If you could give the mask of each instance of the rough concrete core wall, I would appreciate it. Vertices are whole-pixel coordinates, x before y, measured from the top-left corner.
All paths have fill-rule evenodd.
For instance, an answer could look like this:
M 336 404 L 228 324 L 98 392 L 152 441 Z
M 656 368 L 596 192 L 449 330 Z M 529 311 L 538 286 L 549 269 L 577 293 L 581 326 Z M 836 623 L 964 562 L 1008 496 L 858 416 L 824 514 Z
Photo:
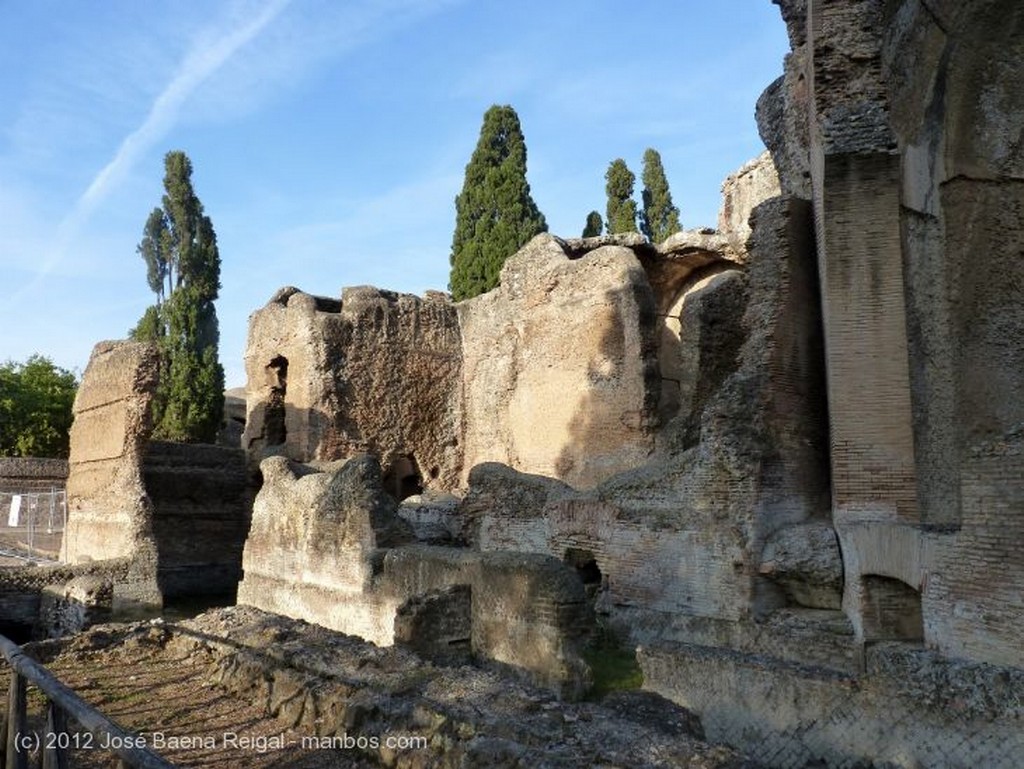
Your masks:
M 652 451 L 656 424 L 657 380 L 654 298 L 643 268 L 631 249 L 617 245 L 602 245 L 573 260 L 561 241 L 549 235 L 540 235 L 504 263 L 498 288 L 458 304 L 463 349 L 464 471 L 481 462 L 501 461 L 527 472 L 557 477 L 577 487 L 590 487 L 613 474 L 642 463 Z
M 719 373 L 705 384 L 698 410 L 663 427 L 658 453 L 646 464 L 615 476 L 591 490 L 575 490 L 557 480 L 521 473 L 501 464 L 476 465 L 463 507 L 469 539 L 482 550 L 524 549 L 570 560 L 581 552 L 589 553 L 600 576 L 595 607 L 638 639 L 670 634 L 683 616 L 717 618 L 735 622 L 786 602 L 786 592 L 760 572 L 760 548 L 776 530 L 827 514 L 828 473 L 823 461 L 827 444 L 821 361 L 821 340 L 816 302 L 817 282 L 807 203 L 777 199 L 758 208 L 746 277 L 722 273 L 705 287 L 707 312 L 695 313 L 707 326 L 697 336 L 713 339 L 722 316 L 713 310 L 718 296 L 733 313 L 743 312 L 735 345 L 717 345 L 716 365 L 705 365 L 702 376 Z M 829 574 L 827 591 L 836 592 L 834 575 Z
M 329 461 L 367 450 L 379 456 L 386 470 L 401 463 L 408 470 L 394 473 L 394 494 L 404 497 L 420 488 L 456 489 L 461 469 L 460 341 L 455 311 L 447 296 L 433 291 L 422 298 L 364 287 L 345 288 L 340 301 L 312 296 L 292 288 L 281 289 L 267 305 L 251 316 L 246 356 L 248 417 L 242 443 L 255 465 L 266 455 L 278 453 L 297 461 Z
M 141 471 L 143 455 L 151 432 L 149 407 L 158 382 L 158 354 L 154 346 L 132 342 L 100 342 L 94 349 L 76 395 L 70 441 L 69 477 L 67 482 L 68 516 L 62 547 L 61 560 L 71 564 L 127 558 L 133 563 L 129 580 L 115 586 L 114 611 L 129 611 L 133 605 L 146 612 L 163 605 L 156 579 L 157 553 L 152 524 L 152 505 L 146 494 Z
M 317 623 L 386 646 L 398 639 L 432 654 L 450 642 L 469 643 L 473 652 L 524 671 L 538 681 L 571 699 L 582 695 L 588 684 L 589 671 L 578 652 L 589 631 L 590 617 L 582 585 L 571 570 L 554 559 L 536 554 L 494 553 L 413 544 L 411 530 L 398 516 L 395 500 L 383 490 L 380 466 L 372 456 L 367 455 L 317 466 L 298 465 L 278 456 L 263 461 L 264 485 L 255 501 L 252 528 L 244 550 L 244 578 L 238 589 L 238 602 Z M 455 616 L 430 628 L 414 621 L 415 614 L 431 608 L 458 613 L 465 600 L 439 608 L 438 590 L 468 586 L 470 602 L 468 638 L 448 637 L 465 617 Z M 408 639 L 410 626 L 435 634 L 429 638 Z M 410 603 L 422 598 L 419 609 Z

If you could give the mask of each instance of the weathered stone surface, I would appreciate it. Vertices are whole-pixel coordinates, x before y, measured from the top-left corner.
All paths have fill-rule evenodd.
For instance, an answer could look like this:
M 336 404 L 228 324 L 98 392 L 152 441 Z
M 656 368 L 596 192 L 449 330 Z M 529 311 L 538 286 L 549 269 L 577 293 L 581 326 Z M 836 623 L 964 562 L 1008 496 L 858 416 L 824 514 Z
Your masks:
M 573 571 L 553 558 L 535 553 L 483 553 L 466 549 L 409 545 L 413 531 L 397 514 L 397 502 L 382 489 L 379 464 L 366 454 L 351 460 L 314 467 L 297 465 L 282 457 L 269 457 L 260 465 L 265 480 L 254 506 L 252 526 L 242 561 L 245 575 L 238 592 L 239 603 L 314 622 L 383 645 L 392 645 L 397 635 L 407 644 L 422 646 L 433 654 L 451 639 L 447 623 L 429 625 L 417 619 L 447 607 L 436 591 L 464 585 L 470 592 L 470 631 L 465 637 L 474 653 L 527 672 L 533 679 L 569 698 L 579 698 L 589 685 L 589 669 L 579 655 L 592 623 L 583 587 Z M 429 630 L 433 636 L 414 638 L 410 634 Z M 448 596 L 448 609 L 459 603 Z M 417 603 L 409 601 L 433 596 Z
M 233 594 L 241 576 L 242 549 L 249 529 L 251 499 L 244 452 L 237 448 L 210 445 L 151 442 L 147 445 L 143 461 L 143 483 L 153 508 L 153 529 L 159 556 L 158 577 L 160 588 L 165 597 Z
M 590 487 L 613 474 L 641 463 L 652 451 L 657 399 L 654 303 L 647 277 L 632 251 L 622 246 L 602 246 L 578 259 L 570 259 L 557 239 L 541 234 L 505 263 L 499 288 L 458 305 L 464 360 L 464 468 L 488 461 L 506 462 L 525 472 L 546 474 L 580 487 Z
M 217 436 L 217 444 L 236 448 L 241 447 L 241 442 L 245 426 L 247 409 L 245 387 L 240 387 L 224 391 L 224 412 L 222 424 Z
M 243 452 L 225 447 L 150 442 L 150 404 L 158 383 L 158 354 L 154 347 L 132 342 L 108 342 L 97 345 L 76 398 L 68 485 L 68 518 L 61 559 L 71 564 L 124 559 L 132 565 L 128 574 L 114 583 L 114 612 L 119 615 L 160 605 L 163 596 L 195 595 L 233 592 L 240 573 L 241 549 L 248 527 L 249 496 Z
M 727 269 L 719 272 L 703 272 L 691 283 L 685 285 L 666 314 L 659 352 L 662 386 L 659 410 L 664 424 L 676 416 L 682 422 L 682 427 L 667 426 L 665 433 L 685 433 L 685 444 L 694 445 L 699 439 L 700 422 L 705 405 L 722 383 L 737 368 L 739 350 L 746 337 L 746 329 L 742 321 L 748 297 L 746 274 L 738 270 Z
M 70 436 L 70 467 L 67 485 L 68 518 L 62 545 L 62 562 L 75 563 L 122 558 L 130 558 L 136 578 L 115 587 L 115 611 L 125 611 L 135 604 L 142 610 L 162 604 L 156 580 L 157 556 L 152 523 L 152 506 L 144 487 L 141 470 L 144 451 L 152 429 L 149 411 L 158 376 L 158 356 L 155 347 L 136 342 L 101 342 L 95 347 L 77 393 L 74 406 L 75 417 Z
M 394 644 L 408 648 L 424 658 L 441 663 L 464 662 L 469 660 L 471 653 L 472 627 L 472 594 L 469 584 L 450 586 L 412 597 L 400 606 L 396 612 L 394 623 Z
M 68 476 L 68 461 L 63 459 L 24 457 L 0 457 L 0 492 L 19 493 L 33 491 L 48 491 L 52 489 L 63 490 Z
M 1015 677 L 1021 667 L 1020 580 L 1021 490 L 1020 414 L 1024 327 L 1020 308 L 1022 239 L 1020 185 L 1024 7 L 1014 2 L 959 3 L 945 0 L 848 1 L 779 0 L 792 45 L 784 77 L 768 88 L 758 105 L 758 125 L 780 172 L 782 192 L 813 200 L 827 358 L 833 522 L 841 547 L 843 607 L 849 627 L 843 670 L 866 642 L 868 676 L 847 684 L 779 661 L 813 661 L 789 648 L 763 648 L 745 633 L 687 621 L 688 640 L 759 655 L 741 659 L 719 649 L 679 653 L 644 667 L 651 687 L 698 708 L 709 731 L 734 745 L 751 746 L 780 766 L 800 766 L 812 759 L 833 767 L 861 761 L 899 766 L 1016 766 L 1018 747 L 1006 729 L 1016 718 L 1016 698 L 975 696 Z M 839 572 L 828 523 L 818 526 L 770 526 L 761 553 L 760 574 L 782 587 L 787 601 L 833 607 Z M 1015 668 L 965 667 L 909 649 L 922 643 L 935 653 Z M 821 627 L 805 639 L 818 664 L 827 662 Z M 904 645 L 897 655 L 886 651 L 884 641 L 897 637 Z M 729 448 L 728 433 L 717 433 L 712 446 Z M 799 440 L 788 440 L 790 456 L 799 456 Z M 807 617 L 830 613 L 804 608 Z M 753 419 L 775 419 L 762 410 Z
M 94 625 L 109 621 L 112 613 L 114 584 L 110 579 L 102 576 L 83 575 L 74 578 L 65 584 L 50 585 L 43 590 L 35 635 L 41 638 L 58 638 L 79 633 Z
M 696 230 L 682 230 L 670 236 L 657 246 L 657 252 L 662 256 L 670 259 L 683 257 L 692 253 L 705 252 L 714 255 L 715 259 L 742 262 L 746 253 L 745 247 L 735 249 L 728 232 L 721 232 L 709 229 L 698 229 Z
M 401 462 L 414 468 L 407 492 L 419 485 L 437 489 L 457 488 L 461 469 L 459 388 L 461 353 L 455 310 L 446 295 L 431 291 L 423 298 L 364 287 L 344 289 L 341 301 L 312 296 L 292 288 L 280 290 L 266 306 L 251 316 L 246 362 L 248 416 L 242 445 L 256 461 L 269 453 L 282 453 L 295 461 L 332 460 L 367 451 L 378 455 L 385 470 Z
M 801 606 L 823 609 L 840 609 L 843 590 L 843 563 L 836 534 L 830 522 L 817 522 L 784 528 L 769 537 L 761 554 L 760 573 L 782 586 L 793 603 Z
M 731 247 L 737 252 L 744 252 L 750 233 L 749 218 L 754 208 L 761 203 L 781 194 L 779 179 L 771 154 L 767 151 L 750 161 L 725 179 L 722 185 L 722 202 L 718 217 L 718 231 L 726 237 Z
M 755 114 L 760 136 L 771 154 L 778 173 L 782 194 L 809 200 L 811 196 L 810 120 L 811 100 L 808 60 L 811 55 L 806 42 L 806 0 L 786 1 L 782 5 L 790 35 L 792 50 L 786 57 L 784 64 L 784 75 L 767 87 L 756 104 Z
M 698 740 L 699 722 L 691 713 L 649 692 L 624 692 L 601 702 L 567 703 L 492 666 L 437 666 L 399 647 L 381 649 L 352 637 L 246 607 L 230 607 L 175 624 L 103 626 L 76 637 L 30 645 L 29 653 L 62 671 L 72 667 L 92 682 L 91 691 L 109 692 L 109 677 L 95 672 L 101 666 L 157 683 L 166 692 L 166 670 L 181 669 L 180 690 L 190 695 L 202 688 L 228 693 L 225 700 L 256 704 L 256 713 L 247 708 L 244 722 L 226 727 L 242 736 L 265 733 L 316 745 L 320 750 L 303 750 L 298 744 L 259 755 L 260 767 L 283 766 L 348 767 L 389 766 L 425 769 L 464 767 L 582 769 L 605 765 L 633 769 L 758 769 L 734 751 Z M 174 714 L 157 711 L 162 701 L 140 701 L 138 710 L 124 710 L 126 726 L 161 725 L 169 736 L 196 732 L 196 711 L 174 721 Z M 246 766 L 246 751 L 228 751 L 218 731 L 215 750 L 184 757 L 179 753 L 168 756 L 183 765 Z M 364 740 L 362 747 L 344 746 L 344 738 Z M 260 715 L 277 719 L 277 724 L 259 724 Z M 402 745 L 386 745 L 387 737 L 403 738 Z M 151 720 L 135 717 L 142 710 Z
M 379 462 L 367 454 L 351 460 L 324 464 L 321 469 L 294 464 L 283 457 L 270 457 L 260 464 L 264 482 L 254 504 L 251 527 L 243 552 L 244 577 L 238 589 L 238 603 L 256 606 L 288 616 L 309 619 L 329 627 L 345 630 L 375 642 L 389 644 L 393 633 L 393 615 L 399 601 L 394 597 L 381 597 L 382 608 L 362 596 L 369 591 L 378 559 L 378 549 L 413 539 L 407 525 L 396 516 L 396 503 L 382 488 Z
M 927 651 L 898 644 L 877 644 L 868 649 L 865 674 L 857 676 L 839 675 L 819 668 L 781 664 L 756 656 L 697 646 L 667 645 L 642 648 L 638 654 L 649 687 L 672 700 L 684 699 L 699 713 L 708 739 L 732 745 L 773 766 L 800 767 L 816 764 L 828 767 L 865 765 L 903 767 L 926 766 L 940 769 L 976 765 L 1005 769 L 1017 767 L 1024 740 L 1018 724 L 1022 712 L 1018 692 L 1024 681 L 1021 670 L 951 661 Z
M 597 601 L 597 610 L 638 639 L 671 634 L 678 617 L 692 615 L 737 621 L 785 601 L 759 574 L 760 544 L 771 531 L 825 512 L 828 504 L 820 331 L 817 323 L 816 284 L 808 204 L 792 200 L 775 200 L 758 207 L 747 278 L 721 278 L 727 283 L 745 283 L 749 296 L 741 323 L 745 336 L 736 352 L 732 370 L 707 392 L 699 421 L 699 443 L 688 440 L 685 425 L 672 423 L 653 462 L 610 479 L 589 492 L 575 493 L 564 485 L 488 465 L 474 469 L 464 507 L 473 542 L 483 549 L 526 548 L 564 559 L 570 549 L 589 551 L 607 586 Z
M 431 544 L 455 544 L 462 543 L 464 539 L 464 524 L 459 512 L 460 498 L 450 493 L 427 493 L 408 497 L 399 504 L 398 515 L 411 526 L 413 534 L 418 541 Z

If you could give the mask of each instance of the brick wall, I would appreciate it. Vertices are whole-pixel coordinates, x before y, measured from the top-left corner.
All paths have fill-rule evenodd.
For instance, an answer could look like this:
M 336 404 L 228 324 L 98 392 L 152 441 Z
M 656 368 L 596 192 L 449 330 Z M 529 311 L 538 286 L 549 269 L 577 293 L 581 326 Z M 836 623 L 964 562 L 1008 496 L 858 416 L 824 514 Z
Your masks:
M 211 445 L 152 442 L 147 446 L 142 469 L 144 486 L 153 506 L 153 526 L 159 558 L 158 581 L 164 596 L 233 594 L 241 577 L 242 548 L 249 529 L 249 495 L 244 454 L 243 450 Z
M 63 459 L 41 458 L 0 457 L 0 492 L 14 493 L 59 490 L 64 490 L 68 473 L 68 461 Z
M 1024 437 L 1019 432 L 1003 440 L 976 447 L 964 464 L 961 475 L 964 516 L 961 528 L 929 577 L 926 611 L 936 646 L 951 655 L 1020 667 L 1024 666 L 1024 569 Z
M 833 501 L 836 508 L 888 507 L 894 516 L 914 521 L 918 516 L 899 214 L 899 158 L 894 154 L 828 156 L 824 162 L 824 188 L 819 216 L 819 261 L 826 346 L 832 450 Z

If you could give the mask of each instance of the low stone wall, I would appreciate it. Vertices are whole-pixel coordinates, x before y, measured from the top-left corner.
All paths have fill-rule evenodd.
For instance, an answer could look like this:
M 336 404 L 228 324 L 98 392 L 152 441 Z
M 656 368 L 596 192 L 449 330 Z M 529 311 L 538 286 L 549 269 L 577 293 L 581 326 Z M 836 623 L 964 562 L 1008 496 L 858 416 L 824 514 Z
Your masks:
M 472 652 L 530 673 L 530 678 L 569 699 L 578 699 L 590 684 L 590 672 L 579 653 L 593 626 L 582 583 L 570 569 L 556 559 L 534 553 L 500 552 L 483 553 L 471 550 L 413 545 L 393 549 L 385 556 L 383 573 L 378 582 L 380 591 L 400 597 L 403 606 L 419 596 L 453 586 L 467 586 L 471 597 L 470 638 Z
M 132 566 L 128 559 L 115 559 L 97 563 L 87 563 L 72 565 L 0 568 L 0 633 L 18 639 L 50 635 L 50 623 L 42 610 L 46 594 L 68 596 L 66 589 L 71 583 L 84 584 L 82 580 L 95 580 L 131 592 L 135 583 L 142 582 L 144 586 L 148 585 L 149 575 Z M 112 605 L 113 596 L 109 595 L 107 605 Z
M 68 471 L 68 461 L 63 459 L 26 457 L 0 457 L 0 493 L 45 492 L 64 489 L 67 481 Z
M 969 765 L 989 769 L 1016 769 L 1024 752 L 1024 732 L 1019 728 L 1024 709 L 1019 693 L 1024 690 L 1024 671 L 952 661 L 920 648 L 901 644 L 880 644 L 869 648 L 865 658 L 866 672 L 858 676 L 717 648 L 678 644 L 641 648 L 638 654 L 647 688 L 699 714 L 708 740 L 726 744 L 775 769 L 803 769 L 808 766 L 840 767 L 879 766 L 903 769 L 952 769 Z
M 403 614 L 400 624 L 409 622 L 417 600 L 449 587 L 466 586 L 470 590 L 469 638 L 449 638 L 459 645 L 468 641 L 474 653 L 527 672 L 533 679 L 569 698 L 581 697 L 589 683 L 589 670 L 578 653 L 592 623 L 583 586 L 572 570 L 558 560 L 541 554 L 487 552 L 413 544 L 411 528 L 397 515 L 397 502 L 382 491 L 380 466 L 366 454 L 346 462 L 330 463 L 317 467 L 292 463 L 282 457 L 269 458 L 260 465 L 265 483 L 254 503 L 252 527 L 243 555 L 244 578 L 238 589 L 238 602 L 356 635 L 385 647 L 395 642 L 396 615 Z M 450 631 L 445 623 L 433 630 L 441 636 Z
M 229 594 L 234 592 L 241 577 L 242 548 L 248 532 L 250 495 L 248 491 L 245 454 L 241 449 L 210 445 L 151 442 L 146 448 L 142 469 L 144 486 L 153 506 L 153 526 L 158 554 L 158 583 L 165 598 L 189 595 Z

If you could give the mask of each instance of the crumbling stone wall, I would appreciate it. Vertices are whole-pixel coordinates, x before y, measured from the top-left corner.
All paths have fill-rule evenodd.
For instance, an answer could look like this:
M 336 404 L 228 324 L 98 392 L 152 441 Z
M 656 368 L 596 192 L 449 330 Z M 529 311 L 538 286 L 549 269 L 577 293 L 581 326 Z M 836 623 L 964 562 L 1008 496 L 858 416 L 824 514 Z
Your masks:
M 72 615 L 78 616 L 76 628 L 80 629 L 91 622 L 108 618 L 114 603 L 114 588 L 118 585 L 123 597 L 124 586 L 140 578 L 128 558 L 79 564 L 29 567 L 10 567 L 0 569 L 0 633 L 19 641 L 35 637 L 51 637 L 61 628 L 68 629 L 72 624 Z
M 760 573 L 760 550 L 768 537 L 783 527 L 828 515 L 827 431 L 822 376 L 822 349 L 816 302 L 817 284 L 808 205 L 794 200 L 778 199 L 759 206 L 749 252 L 740 341 L 704 372 L 720 371 L 707 386 L 696 410 L 669 423 L 661 432 L 659 452 L 643 466 L 610 479 L 590 491 L 577 491 L 561 483 L 489 465 L 478 465 L 470 475 L 470 490 L 463 506 L 470 541 L 483 550 L 524 549 L 564 559 L 571 549 L 590 552 L 606 584 L 597 605 L 613 622 L 638 639 L 683 633 L 683 617 L 696 616 L 736 622 L 786 603 L 786 592 Z M 735 279 L 720 280 L 707 290 L 732 295 Z
M 118 613 L 159 609 L 163 602 L 156 580 L 157 552 L 152 523 L 152 505 L 145 491 L 141 468 L 146 445 L 151 432 L 150 404 L 158 382 L 158 354 L 154 346 L 134 342 L 101 342 L 95 347 L 80 383 L 73 406 L 74 420 L 70 435 L 69 477 L 67 482 L 68 516 L 62 545 L 61 560 L 69 564 L 127 558 L 132 565 L 128 580 L 115 585 L 114 608 Z
M 504 461 L 526 472 L 544 473 L 582 489 L 643 463 L 652 454 L 658 429 L 682 411 L 692 419 L 730 366 L 738 343 L 743 289 L 737 275 L 715 276 L 742 267 L 746 251 L 733 246 L 739 235 L 689 231 L 654 246 L 637 234 L 567 240 L 541 234 L 506 262 L 500 287 L 454 306 L 443 294 L 429 293 L 424 299 L 366 288 L 345 289 L 340 302 L 285 288 L 251 318 L 247 363 L 249 413 L 243 443 L 254 465 L 267 454 L 279 453 L 297 461 L 330 460 L 365 450 L 380 456 L 390 492 L 401 498 L 420 490 L 449 491 L 464 489 L 469 467 L 485 461 Z M 703 285 L 728 279 L 738 299 L 697 302 Z M 702 334 L 684 335 L 681 316 L 703 312 Z M 759 191 L 746 190 L 736 208 L 752 204 Z
M 411 528 L 397 516 L 397 502 L 383 490 L 380 466 L 372 456 L 364 455 L 349 460 L 315 466 L 294 464 L 282 457 L 270 457 L 261 464 L 265 483 L 255 501 L 252 528 L 244 550 L 244 578 L 238 589 L 238 603 L 313 622 L 389 647 L 397 638 L 436 657 L 441 643 L 468 647 L 472 652 L 527 672 L 532 678 L 571 699 L 581 696 L 589 683 L 589 669 L 578 654 L 591 624 L 583 587 L 573 572 L 555 559 L 537 554 L 496 553 L 412 544 Z M 469 589 L 469 617 L 456 614 L 466 601 L 449 603 L 443 611 L 456 613 L 451 619 L 431 627 L 416 621 L 417 613 L 439 610 L 439 591 L 461 586 Z M 467 637 L 449 637 L 452 629 L 469 621 Z M 432 634 L 427 638 L 408 639 L 409 627 Z
M 761 574 L 802 605 L 805 651 L 764 639 L 793 608 L 771 611 L 748 633 L 742 620 L 729 627 L 705 617 L 676 623 L 687 646 L 651 645 L 642 655 L 647 686 L 698 710 L 709 736 L 745 748 L 774 767 L 847 766 L 866 761 L 902 767 L 1015 766 L 1019 763 L 1019 683 L 1023 563 L 1020 552 L 1024 468 L 1020 438 L 1024 327 L 1020 187 L 1024 6 L 999 0 L 977 3 L 778 0 L 793 45 L 782 78 L 766 90 L 757 107 L 758 123 L 780 174 L 781 189 L 813 206 L 826 355 L 832 518 L 770 533 L 762 551 Z M 818 557 L 839 542 L 844 632 L 835 620 L 835 559 Z M 825 656 L 831 623 L 837 659 Z
M 641 464 L 653 450 L 657 397 L 657 375 L 654 298 L 644 270 L 631 249 L 614 245 L 600 246 L 573 260 L 560 242 L 551 235 L 540 235 L 505 263 L 498 288 L 457 305 L 463 349 L 464 468 L 488 461 L 504 462 L 524 471 L 560 478 L 576 487 L 589 487 L 620 471 Z
M 131 565 L 125 577 L 114 582 L 113 611 L 117 615 L 158 610 L 165 597 L 233 592 L 240 574 L 241 550 L 248 527 L 249 493 L 242 451 L 223 447 L 151 442 L 150 404 L 159 381 L 158 353 L 154 347 L 136 342 L 103 342 L 96 346 L 77 393 L 71 437 L 70 471 L 67 483 L 68 517 L 60 559 L 69 565 L 125 560 Z
M 1024 27 L 1024 12 L 1018 3 L 812 2 L 780 1 L 800 71 L 763 97 L 758 120 L 776 159 L 805 155 L 812 171 L 827 344 L 834 504 L 847 567 L 846 608 L 859 631 L 863 630 L 864 580 L 876 575 L 901 579 L 921 594 L 926 644 L 998 663 L 1020 664 L 1019 631 L 1003 595 L 969 587 L 988 581 L 1019 592 L 1024 572 L 1014 554 L 1002 546 L 1016 538 L 1021 498 L 1013 483 L 994 480 L 1019 476 L 1016 453 L 994 446 L 1015 446 L 1024 400 L 1024 314 L 1020 309 L 1024 225 L 1020 178 L 1024 164 L 1018 145 L 1024 102 L 1020 41 Z M 798 187 L 797 163 L 781 162 L 783 187 Z M 866 533 L 873 527 L 906 545 L 888 550 Z M 806 116 L 806 143 L 787 128 Z
M 754 208 L 763 202 L 781 194 L 779 175 L 771 153 L 765 151 L 726 178 L 721 187 L 722 201 L 718 217 L 717 228 L 727 239 L 732 249 L 739 253 L 746 251 L 746 243 L 751 233 L 749 218 Z
M 242 444 L 256 465 L 267 454 L 279 453 L 297 461 L 336 460 L 365 450 L 377 454 L 386 470 L 396 466 L 392 491 L 400 497 L 416 492 L 419 487 L 456 489 L 461 470 L 461 350 L 455 309 L 446 295 L 430 291 L 423 298 L 365 287 L 345 288 L 340 301 L 312 296 L 293 288 L 281 289 L 267 305 L 251 316 L 246 358 L 248 414 Z

